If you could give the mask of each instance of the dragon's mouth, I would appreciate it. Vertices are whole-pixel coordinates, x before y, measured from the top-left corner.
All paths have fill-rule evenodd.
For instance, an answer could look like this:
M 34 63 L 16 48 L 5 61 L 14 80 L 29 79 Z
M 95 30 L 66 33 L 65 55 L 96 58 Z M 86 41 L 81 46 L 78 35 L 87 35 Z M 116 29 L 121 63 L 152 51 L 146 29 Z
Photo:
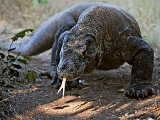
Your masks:
M 81 64 L 79 68 L 75 71 L 70 73 L 67 72 L 67 70 L 63 72 L 59 72 L 58 74 L 60 74 L 57 76 L 61 79 L 66 78 L 68 82 L 69 81 L 73 81 L 79 78 L 80 78 L 83 73 L 87 63 L 87 62 L 86 58 Z
M 63 78 L 66 78 L 68 82 L 69 81 L 74 81 L 81 77 L 81 75 L 77 75 L 79 76 L 71 78 L 67 77 L 69 78 L 65 77 L 58 77 L 63 80 Z
M 63 89 L 63 93 L 62 97 L 64 97 L 65 89 L 66 80 L 67 81 L 73 81 L 78 79 L 78 77 L 79 79 L 84 70 L 87 62 L 87 60 L 85 60 L 81 63 L 83 64 L 79 67 L 77 74 L 78 72 L 78 75 L 74 77 L 70 78 L 62 77 L 61 80 L 62 78 L 62 82 L 61 86 L 58 91 L 57 94 Z
M 82 76 L 80 74 L 79 76 L 71 79 L 71 81 L 73 81 L 78 79 Z
M 59 93 L 63 88 L 63 93 L 62 97 L 64 97 L 65 90 L 65 86 L 67 79 L 65 77 L 62 79 L 62 83 L 61 86 L 58 91 L 57 94 L 59 94 Z M 72 81 L 78 79 L 80 76 L 77 77 L 72 79 Z

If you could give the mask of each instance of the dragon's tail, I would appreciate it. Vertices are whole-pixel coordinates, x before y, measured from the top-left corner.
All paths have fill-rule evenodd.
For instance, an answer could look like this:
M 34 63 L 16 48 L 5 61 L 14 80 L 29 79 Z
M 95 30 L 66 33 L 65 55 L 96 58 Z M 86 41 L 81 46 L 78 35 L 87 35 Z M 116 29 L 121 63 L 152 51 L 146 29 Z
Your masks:
M 16 52 L 21 52 L 21 55 L 33 56 L 41 53 L 51 48 L 53 44 L 55 35 L 57 30 L 56 17 L 57 16 L 53 16 L 51 17 L 41 25 L 41 26 L 35 33 L 32 37 L 31 39 L 26 42 L 22 44 L 19 44 L 13 43 L 12 48 L 16 48 L 15 47 L 17 48 L 11 52 L 13 52 L 18 53 Z M 0 44 L 0 46 L 2 49 L 6 49 L 6 50 L 10 49 L 10 44 L 6 43 L 8 44 Z
M 3 50 L 9 50 L 14 49 L 10 52 L 17 53 L 21 53 L 21 55 L 27 55 L 31 56 L 30 53 L 29 55 L 27 51 L 26 53 L 26 49 L 25 46 L 26 48 L 25 44 L 23 44 L 13 43 L 11 46 L 11 43 L 3 43 L 5 44 L 0 44 L 0 48 Z

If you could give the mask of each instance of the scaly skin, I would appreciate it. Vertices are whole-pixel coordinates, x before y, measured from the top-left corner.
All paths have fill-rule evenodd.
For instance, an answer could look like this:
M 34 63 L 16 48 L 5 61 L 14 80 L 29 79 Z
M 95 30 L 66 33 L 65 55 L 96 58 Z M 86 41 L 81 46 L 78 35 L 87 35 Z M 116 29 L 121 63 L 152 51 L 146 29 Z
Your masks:
M 150 95 L 156 93 L 154 89 L 151 85 L 153 66 L 153 51 L 151 47 L 144 41 L 142 39 L 139 27 L 136 21 L 132 16 L 127 13 L 122 9 L 116 6 L 111 5 L 102 3 L 84 3 L 77 5 L 70 8 L 53 16 L 47 20 L 27 43 L 23 44 L 23 50 L 21 51 L 23 55 L 28 55 L 32 56 L 40 53 L 51 48 L 52 46 L 51 64 L 49 72 L 53 79 L 52 84 L 58 83 L 58 87 L 60 87 L 61 78 L 65 77 L 69 80 L 74 81 L 78 78 L 83 74 L 92 72 L 92 70 L 97 69 L 106 70 L 113 69 L 117 68 L 125 62 L 129 63 L 132 67 L 131 78 L 131 85 L 126 91 L 125 95 L 129 97 L 140 98 L 140 97 L 144 98 Z
M 126 96 L 139 98 L 140 97 L 144 98 L 150 95 L 155 93 L 154 89 L 151 85 L 153 66 L 153 51 L 149 44 L 142 40 L 140 30 L 138 25 L 135 19 L 130 15 L 123 10 L 115 6 L 107 5 L 99 5 L 97 6 L 91 7 L 82 13 L 76 25 L 70 30 L 64 34 L 60 37 L 58 46 L 57 51 L 57 73 L 60 79 L 64 77 L 68 80 L 75 80 L 74 78 L 80 77 L 82 74 L 90 72 L 95 69 L 108 70 L 117 68 L 125 62 L 129 63 L 132 67 L 131 78 L 131 83 L 130 87 L 126 92 Z

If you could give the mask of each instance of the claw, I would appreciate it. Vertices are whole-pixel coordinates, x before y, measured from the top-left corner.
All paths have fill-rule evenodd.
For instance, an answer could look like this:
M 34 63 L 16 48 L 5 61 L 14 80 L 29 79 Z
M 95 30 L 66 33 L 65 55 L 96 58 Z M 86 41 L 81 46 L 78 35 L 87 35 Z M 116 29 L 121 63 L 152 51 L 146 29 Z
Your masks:
M 142 90 L 142 97 L 144 100 L 145 96 L 145 92 L 146 91 Z
M 151 87 L 151 92 L 152 94 L 156 94 L 155 90 L 152 88 Z
M 47 76 L 48 79 L 52 79 L 52 77 L 49 72 L 39 72 L 38 75 L 41 79 L 42 76 Z
M 56 74 L 55 77 L 52 79 L 50 84 L 53 85 L 57 83 L 57 80 L 58 78 Z
M 148 93 L 149 94 L 156 94 L 155 90 L 153 89 L 155 88 L 150 87 L 148 89 L 147 87 Z
M 143 99 L 149 96 L 150 95 L 156 94 L 156 91 L 154 87 L 150 86 L 147 86 L 143 85 L 145 86 L 141 85 L 143 86 L 138 86 L 132 87 L 126 90 L 125 92 L 125 96 L 140 99 L 138 98 L 143 98 Z
M 146 97 L 148 96 L 148 92 L 146 88 L 144 91 L 145 98 Z
M 65 85 L 67 90 L 69 90 L 70 89 L 70 85 L 67 81 Z
M 57 83 L 55 88 L 58 89 L 60 88 L 61 84 L 62 83 Z
M 138 90 L 136 93 L 136 96 L 139 100 L 140 95 L 140 91 Z
M 131 88 L 131 93 L 130 94 L 131 96 L 135 96 L 135 92 L 134 88 Z
M 58 80 L 52 79 L 50 84 L 53 85 L 57 83 L 57 81 Z
M 125 96 L 129 97 L 129 90 L 126 90 L 125 92 Z

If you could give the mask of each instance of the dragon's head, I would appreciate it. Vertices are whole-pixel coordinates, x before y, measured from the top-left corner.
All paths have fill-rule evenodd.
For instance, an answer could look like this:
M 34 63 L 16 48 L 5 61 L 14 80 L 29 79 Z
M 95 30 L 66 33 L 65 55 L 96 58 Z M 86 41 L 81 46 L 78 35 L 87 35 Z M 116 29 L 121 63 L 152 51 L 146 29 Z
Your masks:
M 72 81 L 81 76 L 82 74 L 87 72 L 88 73 L 90 72 L 97 67 L 98 62 L 99 58 L 97 56 L 97 50 L 96 40 L 93 34 L 87 34 L 76 37 L 70 33 L 69 33 L 65 35 L 61 49 L 60 54 L 60 59 L 59 63 L 57 67 L 57 71 L 59 78 L 67 78 L 67 80 Z

